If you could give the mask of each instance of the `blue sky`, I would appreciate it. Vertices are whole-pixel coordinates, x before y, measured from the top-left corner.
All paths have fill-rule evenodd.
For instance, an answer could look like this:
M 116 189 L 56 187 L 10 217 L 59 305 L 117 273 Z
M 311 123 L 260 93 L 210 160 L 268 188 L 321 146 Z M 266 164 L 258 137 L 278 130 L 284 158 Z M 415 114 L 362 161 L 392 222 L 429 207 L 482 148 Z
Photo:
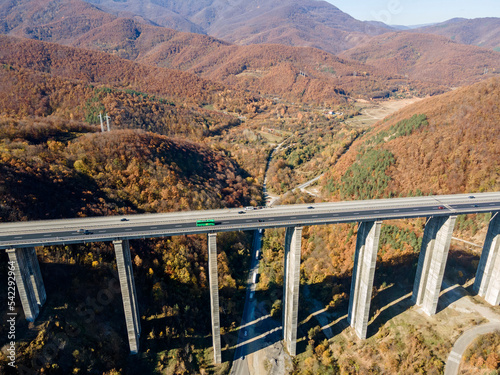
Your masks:
M 470 18 L 487 17 L 500 17 L 500 0 L 326 0 L 348 14 L 359 20 L 375 20 L 394 25 L 413 25 L 440 22 L 456 17 Z

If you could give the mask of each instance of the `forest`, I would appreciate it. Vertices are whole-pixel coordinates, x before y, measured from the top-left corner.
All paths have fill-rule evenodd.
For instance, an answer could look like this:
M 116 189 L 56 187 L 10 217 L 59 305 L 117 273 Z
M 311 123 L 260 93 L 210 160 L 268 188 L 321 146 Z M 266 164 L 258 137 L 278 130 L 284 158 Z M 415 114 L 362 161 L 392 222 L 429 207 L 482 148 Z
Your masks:
M 218 45 L 208 61 L 194 56 L 190 67 L 200 75 L 171 69 L 177 60 L 164 55 L 163 62 L 150 55 L 149 66 L 104 53 L 0 35 L 0 222 L 265 205 L 263 187 L 267 163 L 273 150 L 279 146 L 269 163 L 267 190 L 281 196 L 279 204 L 491 191 L 500 190 L 498 133 L 500 80 L 496 77 L 450 91 L 440 84 L 407 80 L 401 76 L 347 61 L 311 48 Z M 49 300 L 36 323 L 20 322 L 19 363 L 45 374 L 119 374 L 148 373 L 183 374 L 228 374 L 238 336 L 251 254 L 252 232 L 219 233 L 218 254 L 223 365 L 212 364 L 206 236 L 182 236 L 130 241 L 141 314 L 141 355 L 131 358 L 126 344 L 121 301 L 116 288 L 116 267 L 111 243 L 101 243 L 38 248 L 37 253 L 45 280 Z M 411 291 L 425 220 L 385 221 L 382 231 L 373 293 L 370 338 L 363 342 L 352 339 L 343 316 L 348 304 L 357 230 L 357 223 L 304 228 L 302 241 L 300 325 L 300 353 L 293 361 L 293 374 L 351 373 L 441 373 L 451 344 L 460 333 L 447 331 L 446 315 L 435 326 L 418 317 L 405 295 Z M 265 230 L 256 297 L 274 319 L 280 321 L 282 309 L 284 229 Z M 362 110 L 355 99 L 394 98 L 433 94 L 369 127 L 351 122 Z M 468 246 L 453 243 L 447 276 L 461 285 L 471 281 L 480 255 Z M 459 216 L 455 234 L 468 241 L 482 242 L 490 215 Z M 499 365 L 498 356 L 488 351 L 497 345 L 495 337 L 485 339 L 467 354 L 466 365 L 487 370 Z M 317 301 L 325 309 L 335 335 L 329 341 L 311 314 Z M 300 184 L 322 174 L 312 193 L 292 189 Z M 164 34 L 161 41 L 174 41 L 190 54 L 187 39 Z M 111 116 L 111 132 L 100 132 L 100 113 Z M 463 313 L 460 328 L 482 323 Z M 60 332 L 74 334 L 64 345 L 56 340 Z M 9 374 L 5 356 L 0 353 L 0 372 Z M 0 274 L 6 274 L 6 254 L 0 253 Z M 201 36 L 199 42 L 209 50 L 214 40 Z M 0 326 L 0 345 L 5 344 L 6 326 Z M 123 55 L 135 56 L 127 49 L 133 42 L 121 47 Z M 118 23 L 129 33 L 134 23 Z M 96 299 L 104 293 L 113 296 L 104 302 Z

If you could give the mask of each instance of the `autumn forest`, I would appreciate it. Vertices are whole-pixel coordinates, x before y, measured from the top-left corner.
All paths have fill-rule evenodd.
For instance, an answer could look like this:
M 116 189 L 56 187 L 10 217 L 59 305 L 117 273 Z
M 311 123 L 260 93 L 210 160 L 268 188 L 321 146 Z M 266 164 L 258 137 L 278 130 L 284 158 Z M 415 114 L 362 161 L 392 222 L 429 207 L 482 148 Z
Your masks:
M 0 222 L 6 222 L 259 206 L 288 204 L 500 191 L 500 54 L 490 33 L 484 47 L 450 39 L 443 28 L 403 32 L 367 25 L 311 0 L 300 14 L 293 12 L 296 0 L 272 19 L 286 21 L 279 30 L 266 18 L 235 21 L 233 35 L 214 14 L 207 20 L 209 9 L 194 16 L 179 2 L 161 18 L 124 2 L 72 0 L 68 2 L 25 0 L 0 7 Z M 230 374 L 241 324 L 252 253 L 253 232 L 227 232 L 217 235 L 223 364 L 213 364 L 206 236 L 194 235 L 130 241 L 142 330 L 139 355 L 130 357 L 112 243 L 91 243 L 36 248 L 48 298 L 35 323 L 18 319 L 18 368 L 14 372 L 0 349 L 0 374 Z M 301 252 L 298 356 L 280 354 L 287 374 L 442 374 L 450 349 L 464 330 L 484 322 L 480 316 L 443 307 L 434 320 L 421 317 L 410 299 L 426 219 L 384 221 L 377 259 L 368 340 L 357 340 L 346 320 L 358 227 L 356 223 L 304 227 Z M 444 280 L 469 295 L 483 243 L 491 214 L 458 216 Z M 255 295 L 257 309 L 276 326 L 282 325 L 284 228 L 264 230 Z M 462 374 L 500 372 L 499 333 L 482 337 L 463 355 Z M 338 28 L 318 17 L 316 6 L 338 18 Z M 267 353 L 261 367 L 271 373 L 279 361 Z M 244 30 L 268 27 L 266 32 L 243 41 Z M 102 132 L 99 115 L 109 115 L 111 130 Z M 7 275 L 7 255 L 0 251 L 0 275 Z M 7 325 L 1 323 L 0 348 L 7 344 Z M 56 338 L 60 332 L 75 332 L 63 346 Z M 311 28 L 299 31 L 290 25 L 299 20 Z M 314 40 L 320 21 L 325 41 Z M 104 289 L 111 297 L 104 302 L 95 299 Z M 157 14 L 170 2 L 155 4 Z M 7 300 L 5 287 L 0 290 L 0 301 Z M 315 179 L 306 189 L 296 187 Z M 0 302 L 0 314 L 5 315 L 6 307 Z

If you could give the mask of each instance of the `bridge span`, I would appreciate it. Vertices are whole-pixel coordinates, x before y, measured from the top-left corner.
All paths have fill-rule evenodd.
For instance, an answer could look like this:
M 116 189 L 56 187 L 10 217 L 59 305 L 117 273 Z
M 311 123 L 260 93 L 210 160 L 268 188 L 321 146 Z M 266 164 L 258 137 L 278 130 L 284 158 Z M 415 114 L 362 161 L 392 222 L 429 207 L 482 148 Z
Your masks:
M 4 249 L 15 264 L 17 286 L 26 319 L 34 321 L 47 298 L 36 254 L 35 247 L 104 241 L 112 241 L 115 250 L 129 343 L 131 353 L 139 352 L 140 320 L 128 240 L 191 234 L 207 234 L 209 263 L 208 267 L 214 354 L 214 363 L 221 363 L 221 355 L 216 236 L 216 232 L 286 227 L 285 248 L 283 329 L 285 346 L 291 355 L 296 355 L 297 326 L 300 267 L 301 235 L 303 226 L 355 222 L 359 223 L 349 305 L 348 320 L 359 338 L 366 338 L 372 290 L 381 227 L 383 220 L 427 217 L 419 258 L 412 299 L 428 315 L 435 314 L 454 225 L 458 214 L 492 213 L 473 289 L 492 305 L 500 304 L 500 192 L 490 193 L 464 194 L 324 203 L 305 205 L 286 205 L 267 208 L 228 209 L 152 214 L 148 214 L 4 223 L 0 223 L 0 250 Z M 208 221 L 210 225 L 200 226 L 198 221 Z

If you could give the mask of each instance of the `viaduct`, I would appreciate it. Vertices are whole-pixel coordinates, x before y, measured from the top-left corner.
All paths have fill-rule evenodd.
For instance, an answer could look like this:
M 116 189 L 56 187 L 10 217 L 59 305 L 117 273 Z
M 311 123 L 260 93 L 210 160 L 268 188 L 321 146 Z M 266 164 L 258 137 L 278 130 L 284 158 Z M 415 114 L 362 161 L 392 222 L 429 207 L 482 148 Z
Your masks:
M 139 352 L 140 321 L 129 246 L 130 239 L 206 233 L 208 242 L 208 265 L 214 356 L 214 363 L 221 363 L 221 355 L 216 237 L 218 232 L 240 230 L 252 230 L 286 226 L 285 247 L 283 322 L 284 344 L 291 355 L 296 355 L 302 226 L 311 225 L 359 222 L 349 304 L 348 320 L 359 338 L 366 339 L 371 297 L 382 220 L 427 217 L 419 258 L 412 299 L 428 315 L 435 315 L 451 239 L 457 214 L 492 213 L 475 280 L 474 290 L 490 304 L 498 305 L 500 301 L 500 192 L 469 195 L 456 195 L 385 199 L 303 205 L 289 205 L 250 210 L 230 209 L 138 215 L 7 223 L 0 224 L 0 248 L 7 251 L 10 261 L 14 261 L 17 286 L 26 319 L 34 322 L 47 298 L 34 246 L 42 246 L 103 241 L 112 241 L 115 251 L 129 343 L 131 353 Z M 198 226 L 198 220 L 214 220 L 214 225 Z

